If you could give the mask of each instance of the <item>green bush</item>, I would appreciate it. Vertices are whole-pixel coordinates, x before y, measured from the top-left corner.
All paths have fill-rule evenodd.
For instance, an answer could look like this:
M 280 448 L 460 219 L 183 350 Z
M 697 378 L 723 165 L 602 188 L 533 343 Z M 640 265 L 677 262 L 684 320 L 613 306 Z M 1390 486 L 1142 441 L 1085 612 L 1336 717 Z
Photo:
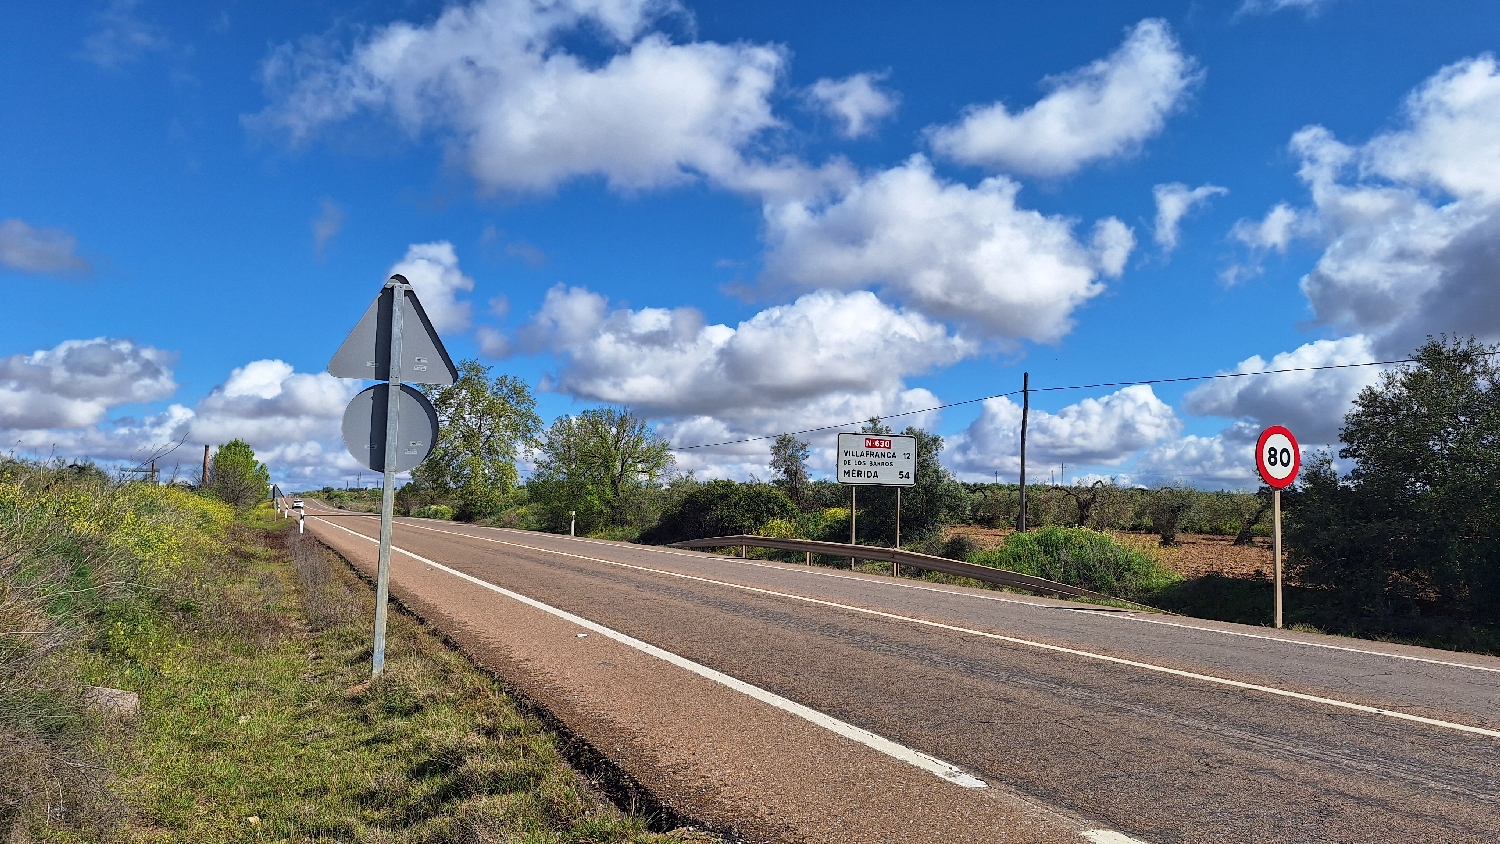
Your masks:
M 969 562 L 1049 579 L 1124 598 L 1141 598 L 1178 580 L 1179 576 L 1142 552 L 1116 544 L 1107 534 L 1087 529 L 1050 526 L 1033 531 L 1011 534 L 1000 547 L 970 555 Z
M 442 520 L 452 520 L 454 516 L 454 509 L 448 506 L 439 504 L 431 504 L 419 508 L 412 513 L 413 517 Z
M 716 480 L 696 486 L 665 512 L 658 524 L 640 534 L 640 541 L 650 544 L 667 544 L 684 540 L 729 535 L 750 534 L 774 519 L 794 519 L 798 511 L 783 491 L 767 484 L 739 483 L 727 480 Z

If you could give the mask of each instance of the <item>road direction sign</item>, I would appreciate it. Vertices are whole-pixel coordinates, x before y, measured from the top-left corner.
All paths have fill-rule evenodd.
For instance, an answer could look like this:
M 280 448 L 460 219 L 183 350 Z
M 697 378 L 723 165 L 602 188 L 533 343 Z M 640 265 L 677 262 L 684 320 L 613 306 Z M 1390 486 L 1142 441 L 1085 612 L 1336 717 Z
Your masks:
M 337 377 L 373 380 L 388 379 L 391 343 L 392 305 L 399 291 L 403 303 L 402 318 L 400 381 L 445 386 L 453 384 L 457 378 L 456 369 L 414 292 L 409 287 L 386 286 L 371 304 L 331 360 L 327 370 Z M 406 278 L 393 276 L 406 286 Z
M 916 460 L 916 438 L 906 436 L 840 433 L 838 437 L 837 480 L 840 484 L 907 487 L 915 484 Z
M 361 464 L 377 472 L 385 472 L 388 399 L 391 384 L 381 383 L 368 388 L 356 395 L 346 408 L 342 425 L 344 440 L 349 453 Z M 410 471 L 430 454 L 438 434 L 438 417 L 430 402 L 415 388 L 401 384 L 398 402 L 398 436 L 394 472 Z
M 1282 426 L 1277 425 L 1266 428 L 1259 437 L 1256 448 L 1256 464 L 1260 475 L 1266 484 L 1277 490 L 1289 487 L 1295 480 L 1300 468 L 1300 452 L 1296 439 L 1289 430 Z

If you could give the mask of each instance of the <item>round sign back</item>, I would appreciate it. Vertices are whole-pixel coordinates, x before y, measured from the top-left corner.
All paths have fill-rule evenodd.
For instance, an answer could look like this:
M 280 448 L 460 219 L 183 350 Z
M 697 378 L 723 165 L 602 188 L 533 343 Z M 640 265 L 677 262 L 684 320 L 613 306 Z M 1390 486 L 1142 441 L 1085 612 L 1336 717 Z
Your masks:
M 387 406 L 390 384 L 382 383 L 368 388 L 356 395 L 346 409 L 342 426 L 346 449 L 361 464 L 377 472 L 384 472 Z M 422 393 L 408 385 L 401 385 L 399 393 L 398 442 L 394 472 L 409 471 L 429 455 L 437 439 L 439 424 L 435 410 Z
M 1256 446 L 1256 462 L 1258 471 L 1265 483 L 1276 489 L 1284 489 L 1294 482 L 1300 468 L 1300 452 L 1296 439 L 1288 429 L 1282 426 L 1277 425 L 1268 427 L 1261 433 Z

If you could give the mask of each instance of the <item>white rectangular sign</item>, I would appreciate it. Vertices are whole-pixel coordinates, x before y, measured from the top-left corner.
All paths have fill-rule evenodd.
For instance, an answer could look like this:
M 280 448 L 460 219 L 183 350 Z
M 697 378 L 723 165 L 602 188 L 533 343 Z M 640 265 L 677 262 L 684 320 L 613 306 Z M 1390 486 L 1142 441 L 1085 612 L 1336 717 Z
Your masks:
M 838 437 L 837 481 L 842 484 L 898 486 L 911 486 L 915 484 L 916 441 L 913 437 L 889 435 L 840 433 Z

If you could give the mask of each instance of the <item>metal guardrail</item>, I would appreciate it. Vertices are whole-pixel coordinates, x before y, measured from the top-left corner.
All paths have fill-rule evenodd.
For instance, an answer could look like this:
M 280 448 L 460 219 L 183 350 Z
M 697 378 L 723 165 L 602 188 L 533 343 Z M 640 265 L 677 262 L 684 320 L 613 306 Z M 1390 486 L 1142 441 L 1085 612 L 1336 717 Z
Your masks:
M 1123 601 L 1119 598 L 1079 587 L 1019 573 L 898 549 L 818 541 L 744 535 L 736 535 L 674 542 L 670 547 L 694 549 L 737 546 L 767 548 L 828 556 L 888 562 L 898 566 L 959 576 L 997 585 L 1027 590 L 1048 596 L 1086 598 L 1098 600 Z

